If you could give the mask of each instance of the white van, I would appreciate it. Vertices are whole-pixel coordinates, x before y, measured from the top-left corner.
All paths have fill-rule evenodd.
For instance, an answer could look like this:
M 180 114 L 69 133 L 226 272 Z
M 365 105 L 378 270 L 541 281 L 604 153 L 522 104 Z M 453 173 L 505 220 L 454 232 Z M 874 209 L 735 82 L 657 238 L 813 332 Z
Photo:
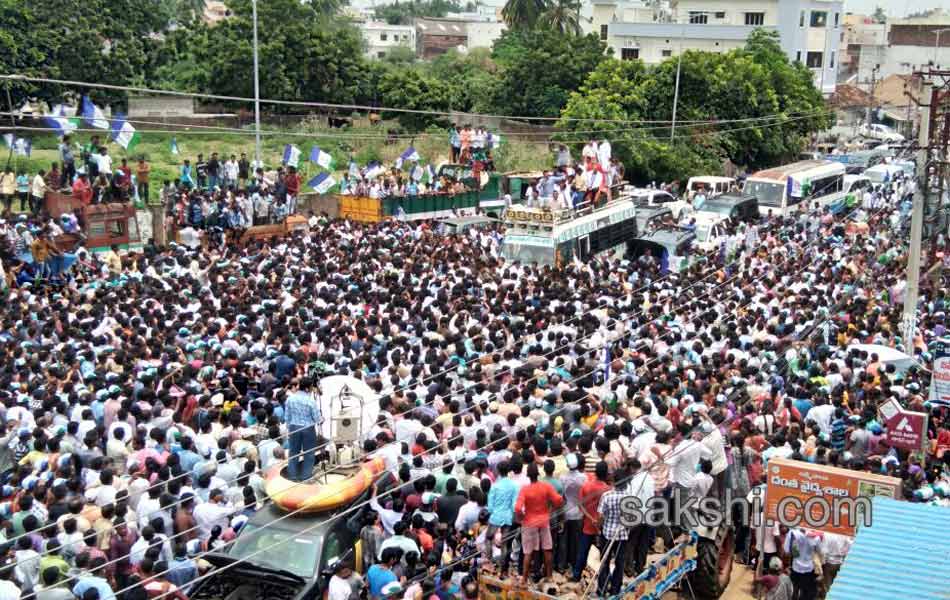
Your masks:
M 903 173 L 903 169 L 899 166 L 891 164 L 879 164 L 864 171 L 863 175 L 869 179 L 875 185 L 881 185 L 885 183 L 889 183 L 894 181 L 898 174 Z
M 737 181 L 733 178 L 718 176 L 698 176 L 689 178 L 685 191 L 687 197 L 692 192 L 697 192 L 701 190 L 706 194 L 707 198 L 715 197 L 730 191 Z

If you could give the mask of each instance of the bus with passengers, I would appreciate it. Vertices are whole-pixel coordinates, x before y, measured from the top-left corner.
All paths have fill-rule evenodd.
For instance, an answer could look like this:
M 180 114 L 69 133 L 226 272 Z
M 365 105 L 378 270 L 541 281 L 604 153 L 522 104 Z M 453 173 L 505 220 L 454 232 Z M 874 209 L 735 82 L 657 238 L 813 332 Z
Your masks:
M 810 209 L 817 203 L 823 207 L 827 206 L 836 212 L 842 209 L 846 194 L 844 187 L 845 166 L 841 163 L 824 160 L 806 160 L 761 171 L 749 176 L 745 184 L 744 193 L 755 196 L 758 200 L 761 213 L 782 216 L 788 216 L 797 212 Z

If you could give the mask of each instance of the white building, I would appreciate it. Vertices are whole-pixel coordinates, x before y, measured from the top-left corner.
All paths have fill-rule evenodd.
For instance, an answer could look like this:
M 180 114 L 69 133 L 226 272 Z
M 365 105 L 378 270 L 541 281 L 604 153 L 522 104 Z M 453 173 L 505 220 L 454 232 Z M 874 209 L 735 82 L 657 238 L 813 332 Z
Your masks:
M 887 22 L 888 33 L 886 58 L 882 62 L 878 78 L 894 74 L 908 74 L 931 66 L 941 69 L 950 68 L 950 13 L 943 11 L 937 11 L 927 16 L 898 19 Z
M 416 44 L 416 31 L 414 26 L 392 25 L 384 22 L 371 21 L 358 24 L 366 44 L 366 56 L 370 58 L 382 58 L 392 49 L 398 47 L 405 47 L 415 52 Z
M 826 94 L 834 93 L 837 77 L 837 53 L 842 36 L 843 16 L 841 0 L 705 0 L 675 0 L 669 9 L 649 7 L 641 4 L 623 5 L 613 0 L 594 0 L 591 26 L 614 51 L 614 56 L 623 59 L 641 59 L 648 63 L 656 63 L 679 54 L 683 50 L 697 50 L 723 52 L 743 46 L 750 33 L 757 28 L 778 31 L 783 49 L 791 60 L 802 62 L 813 72 L 816 86 Z

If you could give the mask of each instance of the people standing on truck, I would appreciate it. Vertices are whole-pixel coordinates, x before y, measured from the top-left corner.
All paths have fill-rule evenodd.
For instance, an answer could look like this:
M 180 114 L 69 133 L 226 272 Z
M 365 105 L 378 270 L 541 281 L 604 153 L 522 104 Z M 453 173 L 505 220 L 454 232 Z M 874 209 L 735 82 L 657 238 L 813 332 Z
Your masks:
M 249 186 L 250 170 L 250 163 L 247 158 L 246 153 L 241 153 L 238 163 L 238 182 L 241 188 Z
M 30 187 L 31 189 L 30 179 L 25 171 L 20 170 L 17 175 L 16 180 L 16 187 L 19 200 L 19 208 L 20 212 L 26 212 L 30 204 Z
M 13 199 L 16 193 L 16 176 L 9 164 L 0 175 L 0 195 L 5 213 L 9 213 L 12 209 L 12 205 Z
M 37 216 L 44 205 L 45 194 L 47 189 L 47 185 L 45 179 L 45 170 L 39 170 L 37 174 L 34 176 L 30 190 L 30 212 Z
M 147 204 L 149 200 L 149 186 L 150 172 L 151 168 L 144 156 L 141 156 L 137 164 L 136 173 L 136 181 L 139 200 L 143 203 Z
M 57 183 L 58 189 L 65 189 L 71 187 L 76 174 L 75 159 L 73 148 L 71 144 L 71 135 L 64 135 L 58 147 L 59 155 L 62 166 L 62 173 L 61 180 Z

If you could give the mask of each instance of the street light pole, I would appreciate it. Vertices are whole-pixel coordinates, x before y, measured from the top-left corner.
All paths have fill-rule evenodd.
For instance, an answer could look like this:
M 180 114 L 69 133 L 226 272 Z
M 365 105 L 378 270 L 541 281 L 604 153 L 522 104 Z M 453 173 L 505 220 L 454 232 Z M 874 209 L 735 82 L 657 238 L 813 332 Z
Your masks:
M 261 157 L 260 116 L 259 66 L 258 53 L 258 31 L 257 8 L 257 0 L 251 0 L 252 7 L 253 29 L 253 64 L 254 86 L 255 126 L 255 158 L 256 168 L 262 168 Z
M 671 143 L 674 141 L 679 91 L 680 87 L 681 67 L 683 51 L 683 42 L 685 35 L 685 23 L 681 27 L 681 34 L 679 44 L 679 51 L 678 56 L 676 76 L 672 114 L 671 127 L 671 135 L 670 139 Z
M 904 299 L 902 321 L 902 331 L 905 348 L 911 349 L 916 333 L 920 270 L 923 220 L 929 185 L 929 175 L 930 113 L 937 108 L 933 106 L 931 82 L 925 80 L 919 97 L 922 102 L 926 102 L 921 109 L 920 125 L 918 131 L 917 171 L 917 186 L 913 199 L 910 238 L 907 266 L 907 282 Z

